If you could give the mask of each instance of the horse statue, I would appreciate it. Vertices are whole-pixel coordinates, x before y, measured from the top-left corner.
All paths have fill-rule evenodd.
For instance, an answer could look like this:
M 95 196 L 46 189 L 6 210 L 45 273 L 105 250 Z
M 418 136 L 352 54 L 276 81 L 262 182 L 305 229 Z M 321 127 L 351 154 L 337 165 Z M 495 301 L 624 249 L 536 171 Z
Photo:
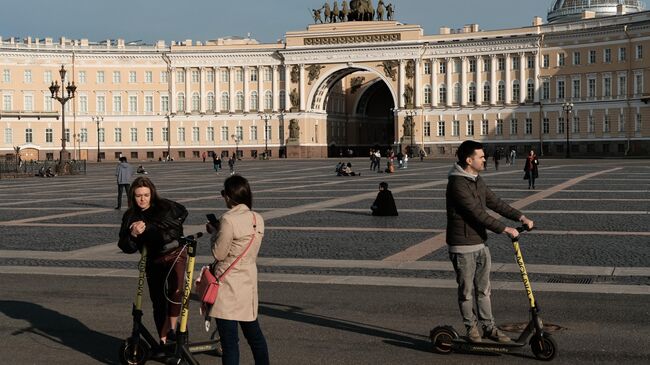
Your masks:
M 368 21 L 373 20 L 374 16 L 374 8 L 371 0 L 350 0 L 350 10 L 349 20 L 360 21 Z
M 340 12 L 339 10 L 337 1 L 334 1 L 332 10 L 331 12 L 330 23 L 336 23 L 340 16 Z
M 340 22 L 344 22 L 348 20 L 349 10 L 348 4 L 347 0 L 343 0 L 342 3 L 342 8 L 339 13 L 339 20 Z
M 362 7 L 363 11 L 363 15 L 362 20 L 367 21 L 371 21 L 374 19 L 375 15 L 375 10 L 373 5 L 372 0 L 366 0 L 361 2 L 366 5 Z
M 385 6 L 383 0 L 379 0 L 376 11 L 376 16 L 377 20 L 382 21 L 383 21 L 383 19 L 385 11 Z
M 326 22 L 330 22 L 331 20 L 331 10 L 330 6 L 328 2 L 325 2 L 322 8 L 323 10 L 324 8 L 324 21 Z

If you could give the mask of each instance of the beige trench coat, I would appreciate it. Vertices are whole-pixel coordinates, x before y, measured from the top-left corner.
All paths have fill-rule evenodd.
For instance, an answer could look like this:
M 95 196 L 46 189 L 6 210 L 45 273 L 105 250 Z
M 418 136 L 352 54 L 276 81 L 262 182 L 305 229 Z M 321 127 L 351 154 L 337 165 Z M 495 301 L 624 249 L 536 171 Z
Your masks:
M 218 261 L 215 275 L 220 276 L 246 248 L 254 232 L 255 237 L 248 252 L 241 259 L 229 272 L 221 282 L 216 302 L 209 311 L 209 316 L 222 319 L 242 321 L 252 321 L 256 319 L 258 314 L 258 289 L 256 260 L 264 234 L 264 222 L 262 216 L 250 211 L 246 204 L 239 204 L 221 216 L 219 231 L 211 237 L 213 255 Z M 253 213 L 256 219 L 256 229 L 253 228 Z

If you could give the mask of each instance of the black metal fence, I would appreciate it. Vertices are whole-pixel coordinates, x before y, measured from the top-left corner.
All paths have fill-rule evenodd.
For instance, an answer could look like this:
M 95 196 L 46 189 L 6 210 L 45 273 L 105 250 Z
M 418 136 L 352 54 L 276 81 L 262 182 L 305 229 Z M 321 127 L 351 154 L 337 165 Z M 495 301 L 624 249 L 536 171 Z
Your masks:
M 0 161 L 0 179 L 5 178 L 28 177 L 49 177 L 59 175 L 69 175 L 86 174 L 86 160 L 70 160 L 61 165 L 58 160 L 32 161 L 27 162 L 23 161 L 19 163 L 15 161 L 8 161 Z

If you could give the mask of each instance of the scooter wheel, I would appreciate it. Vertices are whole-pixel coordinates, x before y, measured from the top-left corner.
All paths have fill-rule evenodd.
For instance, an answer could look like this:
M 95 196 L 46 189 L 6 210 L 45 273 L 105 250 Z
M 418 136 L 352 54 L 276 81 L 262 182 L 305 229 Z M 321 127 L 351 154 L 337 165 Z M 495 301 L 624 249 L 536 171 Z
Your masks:
M 536 358 L 543 361 L 549 361 L 553 359 L 557 356 L 558 351 L 557 344 L 550 334 L 544 332 L 542 336 L 535 336 L 530 340 L 531 349 Z
M 437 327 L 431 330 L 430 334 L 430 338 L 433 348 L 433 352 L 440 354 L 447 354 L 451 353 L 452 349 L 452 341 L 459 337 L 455 330 L 449 326 L 443 326 L 441 327 Z
M 145 364 L 149 357 L 149 349 L 146 344 L 141 341 L 134 343 L 130 343 L 128 340 L 123 342 L 123 343 L 120 347 L 118 356 L 121 364 L 124 365 L 140 365 Z

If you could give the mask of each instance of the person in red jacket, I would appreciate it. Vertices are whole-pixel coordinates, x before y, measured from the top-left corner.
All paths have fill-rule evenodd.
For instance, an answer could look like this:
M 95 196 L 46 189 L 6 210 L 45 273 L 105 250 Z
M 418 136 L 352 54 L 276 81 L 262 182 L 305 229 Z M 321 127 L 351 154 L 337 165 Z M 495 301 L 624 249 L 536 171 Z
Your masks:
M 524 179 L 529 181 L 528 189 L 535 189 L 535 181 L 538 177 L 538 166 L 539 162 L 537 156 L 533 150 L 531 150 L 525 161 L 524 170 L 525 172 Z

